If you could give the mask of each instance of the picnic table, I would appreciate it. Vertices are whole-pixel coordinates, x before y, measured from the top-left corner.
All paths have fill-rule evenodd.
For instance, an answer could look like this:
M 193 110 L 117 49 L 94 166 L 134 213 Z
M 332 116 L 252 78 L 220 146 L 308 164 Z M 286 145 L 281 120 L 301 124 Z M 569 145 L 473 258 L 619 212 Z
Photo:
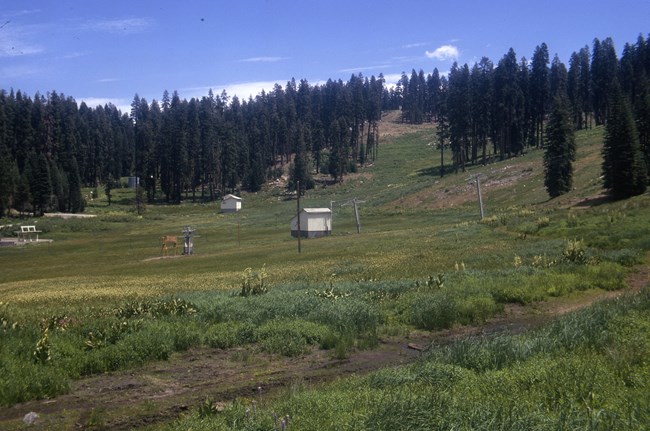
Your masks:
M 36 230 L 36 226 L 30 225 L 23 225 L 19 231 L 14 231 L 17 236 L 19 241 L 23 242 L 27 241 L 31 242 L 34 241 L 34 235 L 37 242 L 38 240 L 38 234 L 42 232 L 41 230 Z

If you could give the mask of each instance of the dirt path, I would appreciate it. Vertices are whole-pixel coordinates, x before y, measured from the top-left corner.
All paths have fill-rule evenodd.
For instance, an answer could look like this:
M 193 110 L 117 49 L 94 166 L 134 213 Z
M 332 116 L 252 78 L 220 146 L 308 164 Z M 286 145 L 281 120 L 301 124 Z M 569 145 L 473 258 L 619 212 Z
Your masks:
M 449 330 L 432 332 L 413 332 L 407 337 L 385 337 L 375 349 L 355 352 L 347 359 L 334 359 L 330 352 L 318 350 L 297 358 L 284 358 L 256 353 L 243 348 L 227 350 L 211 349 L 195 349 L 176 355 L 169 361 L 153 363 L 136 370 L 98 375 L 74 382 L 70 393 L 51 400 L 27 402 L 7 408 L 0 408 L 0 429 L 24 429 L 22 418 L 29 412 L 36 412 L 40 417 L 29 429 L 39 430 L 72 429 L 100 429 L 123 430 L 143 427 L 151 424 L 171 421 L 183 412 L 195 407 L 208 397 L 221 402 L 227 402 L 237 397 L 257 398 L 296 384 L 314 385 L 348 375 L 368 373 L 381 368 L 409 363 L 419 357 L 420 352 L 412 348 L 442 345 L 467 336 L 503 333 L 520 333 L 542 325 L 557 316 L 591 304 L 596 301 L 617 296 L 630 291 L 637 291 L 648 284 L 650 270 L 644 266 L 627 278 L 628 290 L 613 292 L 585 292 L 578 296 L 567 298 L 557 298 L 530 306 L 508 305 L 503 313 L 480 326 L 458 327 Z

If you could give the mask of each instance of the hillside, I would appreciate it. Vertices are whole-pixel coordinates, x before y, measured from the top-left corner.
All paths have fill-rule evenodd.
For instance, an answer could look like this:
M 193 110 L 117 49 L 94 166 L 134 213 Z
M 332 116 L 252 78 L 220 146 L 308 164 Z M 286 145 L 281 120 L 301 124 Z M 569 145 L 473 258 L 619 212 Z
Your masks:
M 301 254 L 288 230 L 297 202 L 275 184 L 267 184 L 259 194 L 245 194 L 241 214 L 219 214 L 218 203 L 149 206 L 141 217 L 132 210 L 133 191 L 117 189 L 110 207 L 102 194 L 87 207 L 96 219 L 31 219 L 53 243 L 0 249 L 3 270 L 0 274 L 0 316 L 6 342 L 0 350 L 0 362 L 9 373 L 0 378 L 0 428 L 23 429 L 22 416 L 31 410 L 41 415 L 33 429 L 84 427 L 88 428 L 133 429 L 166 422 L 188 413 L 249 410 L 253 399 L 260 407 L 309 391 L 342 376 L 361 375 L 413 361 L 469 337 L 514 335 L 548 324 L 554 318 L 628 290 L 637 291 L 647 286 L 650 243 L 649 195 L 615 203 L 604 200 L 599 177 L 602 128 L 579 132 L 574 191 L 550 201 L 543 187 L 542 150 L 532 150 L 520 157 L 469 168 L 465 173 L 438 175 L 439 152 L 434 149 L 435 127 L 398 124 L 396 112 L 382 118 L 378 160 L 333 185 L 318 185 L 301 200 L 303 207 L 333 207 L 333 232 L 330 237 L 303 241 Z M 179 235 L 185 225 L 196 229 L 194 256 L 160 257 L 160 235 Z M 32 356 L 47 326 L 50 359 L 35 363 Z M 485 219 L 480 221 L 475 187 L 467 178 L 481 174 Z M 237 296 L 243 283 L 262 284 L 269 292 L 253 297 Z M 357 234 L 352 206 L 343 204 L 356 197 L 360 202 L 361 234 Z

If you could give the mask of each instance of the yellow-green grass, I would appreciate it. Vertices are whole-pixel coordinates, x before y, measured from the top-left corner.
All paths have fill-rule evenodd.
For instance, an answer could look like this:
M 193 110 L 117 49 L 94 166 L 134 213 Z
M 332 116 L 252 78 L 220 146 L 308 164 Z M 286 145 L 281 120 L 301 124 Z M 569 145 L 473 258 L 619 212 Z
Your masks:
M 380 324 L 434 329 L 479 322 L 501 310 L 505 302 L 528 303 L 587 289 L 619 289 L 629 268 L 645 260 L 650 246 L 650 199 L 647 195 L 620 202 L 601 202 L 600 155 L 603 129 L 579 132 L 574 191 L 550 201 L 543 187 L 542 150 L 529 150 L 525 155 L 483 166 L 468 166 L 466 172 L 436 176 L 440 153 L 432 149 L 433 129 L 396 137 L 381 143 L 378 161 L 347 177 L 342 184 L 315 187 L 301 201 L 302 207 L 325 207 L 334 201 L 333 235 L 326 238 L 303 240 L 298 254 L 298 241 L 290 236 L 289 222 L 296 210 L 296 200 L 273 186 L 257 194 L 244 194 L 244 209 L 238 214 L 219 214 L 219 202 L 148 205 L 142 216 L 133 211 L 133 190 L 115 189 L 110 207 L 102 194 L 88 205 L 87 212 L 97 214 L 93 219 L 27 219 L 18 223 L 36 224 L 52 242 L 0 249 L 0 316 L 3 331 L 17 324 L 0 358 L 19 378 L 28 381 L 33 372 L 21 368 L 24 361 L 53 380 L 48 391 L 6 395 L 1 404 L 64 392 L 67 377 L 134 366 L 144 361 L 164 358 L 174 350 L 225 342 L 205 337 L 226 329 L 228 343 L 256 343 L 273 353 L 281 336 L 261 329 L 272 324 L 302 341 L 297 351 L 315 342 L 332 347 L 328 339 L 375 335 Z M 193 255 L 161 258 L 160 236 L 179 235 L 186 225 L 196 229 Z M 263 266 L 268 276 L 263 282 L 271 291 L 261 299 L 237 297 L 246 267 L 258 272 Z M 43 326 L 52 326 L 53 368 L 41 368 L 30 359 L 36 345 L 44 339 Z M 485 219 L 480 221 L 475 188 L 467 177 L 482 173 Z M 364 202 L 360 205 L 361 233 L 357 234 L 353 207 L 339 205 L 355 197 Z M 191 316 L 177 313 L 186 303 L 171 300 L 178 297 L 200 310 Z M 131 311 L 142 309 L 143 321 L 131 320 Z M 67 375 L 57 374 L 55 367 L 67 367 Z M 102 341 L 86 353 L 88 343 L 94 346 L 99 333 Z M 141 345 L 142 349 L 135 358 L 130 352 Z M 341 297 L 340 301 L 327 302 L 330 295 Z M 71 329 L 57 327 L 62 319 Z M 359 316 L 367 316 L 367 325 L 359 320 Z
M 334 199 L 334 227 L 332 237 L 301 241 L 302 254 L 297 252 L 297 241 L 289 235 L 289 221 L 295 212 L 296 202 L 283 196 L 277 188 L 244 196 L 244 210 L 239 214 L 220 214 L 218 203 L 170 205 L 150 205 L 142 216 L 136 216 L 130 203 L 134 192 L 126 189 L 113 189 L 113 205 L 108 206 L 103 195 L 88 205 L 87 212 L 99 214 L 96 219 L 70 220 L 43 219 L 25 221 L 37 224 L 44 232 L 41 237 L 53 239 L 53 243 L 1 249 L 0 291 L 5 299 L 24 301 L 53 298 L 76 300 L 82 294 L 86 297 L 121 297 L 128 294 L 147 296 L 187 291 L 235 288 L 243 268 L 266 265 L 272 281 L 279 284 L 298 280 L 323 281 L 335 273 L 343 279 L 375 278 L 390 279 L 419 278 L 435 273 L 450 271 L 458 261 L 473 269 L 507 267 L 520 248 L 532 249 L 530 242 L 545 240 L 543 231 L 560 232 L 562 239 L 577 235 L 561 227 L 567 223 L 567 206 L 600 192 L 600 143 L 603 129 L 594 129 L 577 134 L 578 155 L 574 180 L 575 190 L 555 200 L 549 200 L 543 186 L 542 150 L 530 150 L 523 156 L 483 166 L 469 167 L 466 173 L 448 174 L 443 178 L 422 173 L 436 170 L 439 153 L 428 145 L 434 138 L 432 129 L 392 139 L 380 147 L 379 159 L 339 185 L 311 189 L 302 201 L 302 206 L 329 206 Z M 193 256 L 160 259 L 160 236 L 168 234 L 180 235 L 184 225 L 197 229 Z M 478 224 L 478 207 L 474 190 L 466 181 L 469 174 L 483 174 L 483 202 L 487 219 L 498 217 L 508 220 L 508 226 L 496 229 L 488 224 Z M 365 201 L 360 207 L 362 234 L 357 234 L 352 207 L 339 204 L 354 197 Z M 465 189 L 446 206 L 445 200 L 427 201 L 426 197 L 447 189 L 451 192 Z M 535 230 L 535 237 L 527 236 L 527 245 L 517 241 L 518 235 Z M 626 211 L 615 204 L 590 211 Z M 549 227 L 535 229 L 540 218 L 547 218 Z M 409 196 L 421 194 L 422 199 L 409 202 Z

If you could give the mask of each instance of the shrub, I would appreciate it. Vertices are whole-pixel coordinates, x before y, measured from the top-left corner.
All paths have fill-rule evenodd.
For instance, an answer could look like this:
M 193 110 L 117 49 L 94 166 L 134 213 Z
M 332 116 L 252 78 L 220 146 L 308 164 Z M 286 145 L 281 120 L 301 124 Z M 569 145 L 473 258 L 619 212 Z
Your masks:
M 427 293 L 417 292 L 408 296 L 408 322 L 416 327 L 429 330 L 449 328 L 455 324 L 468 324 L 481 321 L 498 312 L 501 308 L 489 293 L 470 289 L 461 292 L 443 289 L 434 293 Z
M 579 264 L 586 264 L 587 262 L 586 248 L 583 241 L 575 239 L 573 240 L 568 240 L 564 249 L 563 254 L 564 259 L 568 262 Z
M 253 272 L 251 267 L 244 269 L 241 279 L 241 290 L 240 295 L 245 297 L 253 295 L 260 295 L 268 292 L 268 286 L 264 285 L 268 275 L 264 264 L 259 272 Z
M 257 333 L 257 338 L 263 351 L 280 354 L 286 356 L 296 356 L 307 352 L 310 345 L 318 344 L 320 340 L 329 335 L 330 331 L 327 327 L 311 322 L 297 319 L 295 320 L 276 320 L 270 321 L 258 328 Z
M 211 347 L 216 348 L 225 349 L 249 343 L 255 341 L 255 328 L 252 324 L 229 321 L 210 326 L 205 332 L 203 339 L 203 343 Z

